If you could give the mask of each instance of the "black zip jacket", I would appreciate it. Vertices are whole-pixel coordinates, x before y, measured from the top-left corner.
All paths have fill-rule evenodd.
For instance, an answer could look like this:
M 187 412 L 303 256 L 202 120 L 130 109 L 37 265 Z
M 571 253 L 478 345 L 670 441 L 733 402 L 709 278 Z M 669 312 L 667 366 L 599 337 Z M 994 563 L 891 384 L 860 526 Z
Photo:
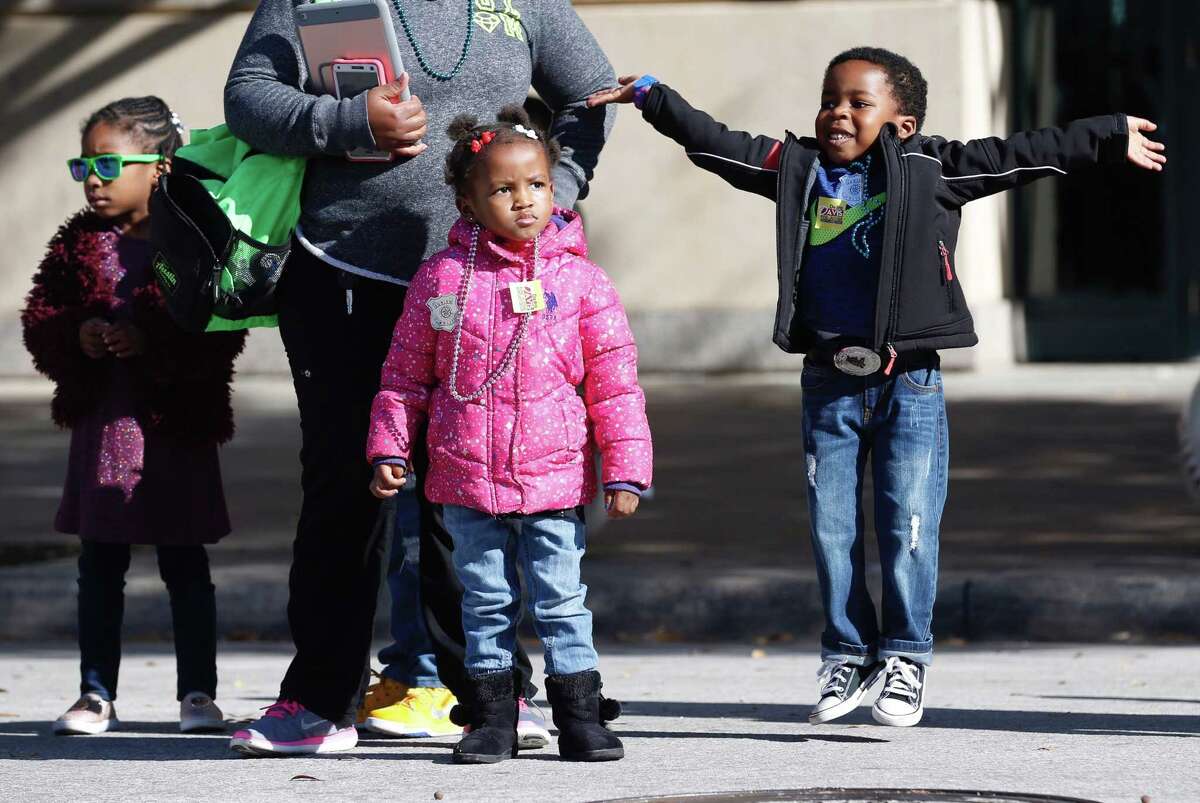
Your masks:
M 959 142 L 918 133 L 901 142 L 891 124 L 884 126 L 879 141 L 886 165 L 888 201 L 886 205 L 874 330 L 874 347 L 884 358 L 908 351 L 974 346 L 978 341 L 953 262 L 963 204 L 1041 178 L 1100 164 L 1124 163 L 1128 137 L 1126 116 L 1119 114 L 1077 120 L 1062 128 L 1048 128 L 1016 134 L 1007 139 L 988 138 Z M 815 344 L 815 334 L 801 321 L 800 277 L 809 228 L 807 204 L 816 176 L 818 141 L 787 133 L 784 140 L 732 130 L 687 103 L 678 93 L 661 83 L 653 85 L 643 104 L 643 118 L 684 147 L 691 162 L 720 176 L 735 187 L 773 199 L 777 206 L 777 254 L 779 289 L 773 340 L 786 353 L 803 353 Z

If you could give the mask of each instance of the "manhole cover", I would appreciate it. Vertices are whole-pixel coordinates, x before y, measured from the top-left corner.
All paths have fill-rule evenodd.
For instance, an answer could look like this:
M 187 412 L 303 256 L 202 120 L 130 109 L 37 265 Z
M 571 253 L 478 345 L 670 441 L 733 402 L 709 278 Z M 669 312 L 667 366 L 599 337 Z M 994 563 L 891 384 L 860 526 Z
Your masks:
M 762 790 L 741 792 L 710 793 L 627 798 L 610 801 L 606 803 L 870 803 L 1097 803 L 1089 800 L 1046 795 L 964 790 L 890 789 L 862 789 L 829 788 L 823 789 Z

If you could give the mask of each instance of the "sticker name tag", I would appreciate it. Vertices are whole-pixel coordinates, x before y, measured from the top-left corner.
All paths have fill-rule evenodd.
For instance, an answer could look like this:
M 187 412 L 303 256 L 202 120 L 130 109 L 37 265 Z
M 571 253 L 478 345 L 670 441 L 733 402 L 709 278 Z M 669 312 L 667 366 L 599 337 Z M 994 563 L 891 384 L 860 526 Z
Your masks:
M 509 290 L 511 295 L 513 310 L 519 314 L 537 312 L 546 308 L 546 301 L 541 282 L 537 279 L 525 282 L 515 282 L 509 284 Z
M 815 227 L 820 228 L 839 228 L 844 226 L 844 221 L 847 205 L 845 200 L 821 196 L 817 199 Z
M 458 317 L 457 300 L 455 294 L 448 294 L 431 298 L 426 303 L 430 310 L 430 322 L 433 329 L 450 332 L 454 329 Z

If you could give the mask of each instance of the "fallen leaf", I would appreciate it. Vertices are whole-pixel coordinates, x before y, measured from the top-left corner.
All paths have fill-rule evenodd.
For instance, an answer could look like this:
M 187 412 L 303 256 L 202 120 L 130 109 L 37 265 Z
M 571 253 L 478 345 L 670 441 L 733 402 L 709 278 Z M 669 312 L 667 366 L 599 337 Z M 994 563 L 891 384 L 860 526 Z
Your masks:
M 300 774 L 292 777 L 290 780 L 294 781 L 298 780 L 315 781 L 319 781 L 323 780 L 310 775 Z
M 760 659 L 765 658 L 767 654 L 766 651 L 760 648 L 756 648 L 751 651 L 750 656 L 753 659 Z

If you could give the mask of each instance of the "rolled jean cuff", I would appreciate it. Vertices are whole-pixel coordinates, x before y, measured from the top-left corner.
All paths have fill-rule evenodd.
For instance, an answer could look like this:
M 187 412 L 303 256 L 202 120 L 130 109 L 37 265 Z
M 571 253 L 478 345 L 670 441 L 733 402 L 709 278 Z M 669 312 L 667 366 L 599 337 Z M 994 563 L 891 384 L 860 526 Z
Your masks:
M 932 639 L 926 642 L 918 642 L 882 639 L 878 651 L 878 660 L 885 660 L 892 657 L 901 657 L 918 664 L 925 666 L 931 665 L 933 656 L 933 643 Z
M 503 671 L 511 671 L 513 668 L 511 657 L 507 663 L 503 663 L 499 660 L 487 660 L 474 664 L 470 664 L 465 667 L 467 671 L 468 676 L 472 678 L 477 678 L 481 676 Z
M 833 648 L 823 643 L 821 653 L 822 660 L 847 664 L 855 666 L 869 666 L 877 661 L 874 648 L 863 645 L 855 645 L 844 643 L 838 643 Z
M 436 676 L 408 674 L 400 669 L 387 666 L 380 672 L 384 677 L 411 688 L 444 688 L 444 683 Z

